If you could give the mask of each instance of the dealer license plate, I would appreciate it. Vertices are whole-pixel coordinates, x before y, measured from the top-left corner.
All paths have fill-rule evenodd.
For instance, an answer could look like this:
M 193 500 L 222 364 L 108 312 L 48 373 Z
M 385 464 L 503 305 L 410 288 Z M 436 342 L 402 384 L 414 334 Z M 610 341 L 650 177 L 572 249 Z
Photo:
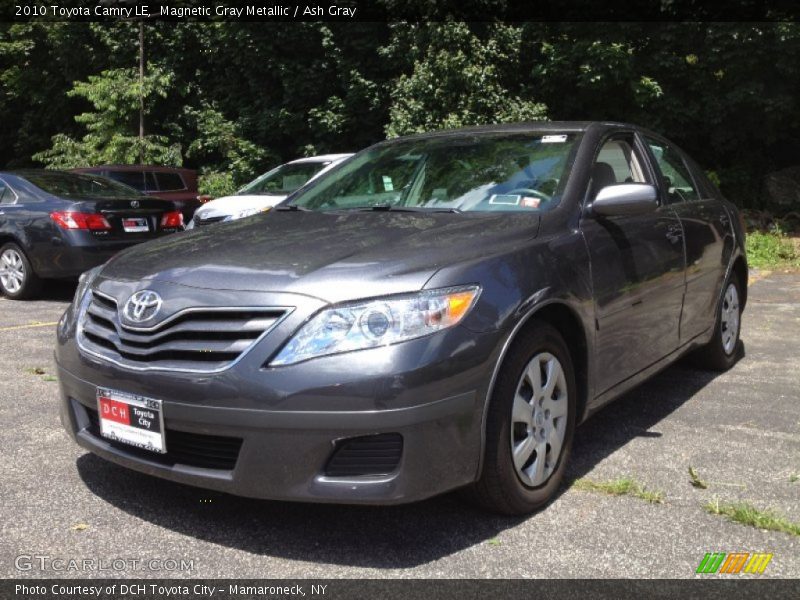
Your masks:
M 118 391 L 102 388 L 97 388 L 98 411 L 101 435 L 106 438 L 162 454 L 166 452 L 163 418 L 162 401 Z
M 148 232 L 149 228 L 148 222 L 146 218 L 123 218 L 122 221 L 123 228 L 125 232 L 129 233 Z

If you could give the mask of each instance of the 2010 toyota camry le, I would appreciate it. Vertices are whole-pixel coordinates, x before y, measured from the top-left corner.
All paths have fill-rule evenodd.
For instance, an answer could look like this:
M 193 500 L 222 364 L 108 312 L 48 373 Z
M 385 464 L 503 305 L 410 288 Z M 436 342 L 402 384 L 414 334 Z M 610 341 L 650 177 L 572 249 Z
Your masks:
M 410 502 L 461 487 L 491 511 L 525 514 L 549 501 L 564 475 L 576 426 L 596 410 L 687 353 L 711 369 L 728 369 L 739 356 L 740 317 L 747 298 L 747 266 L 739 214 L 683 151 L 659 135 L 628 124 L 553 122 L 480 127 L 400 138 L 376 144 L 350 158 L 266 214 L 147 243 L 125 251 L 85 275 L 58 326 L 56 357 L 59 371 L 62 422 L 77 444 L 110 461 L 154 476 L 249 497 L 304 501 L 380 504 Z

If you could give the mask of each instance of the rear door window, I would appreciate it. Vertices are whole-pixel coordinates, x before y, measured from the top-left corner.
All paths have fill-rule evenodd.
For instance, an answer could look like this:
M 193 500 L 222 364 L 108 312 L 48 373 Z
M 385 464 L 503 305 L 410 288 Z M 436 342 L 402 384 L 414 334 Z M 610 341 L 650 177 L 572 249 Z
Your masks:
M 155 179 L 157 184 L 157 189 L 160 191 L 174 191 L 186 189 L 186 186 L 181 176 L 176 173 L 154 172 Z
M 122 171 L 110 170 L 106 173 L 108 177 L 114 180 L 129 186 L 141 192 L 145 191 L 146 189 L 144 177 L 144 173 L 135 171 Z

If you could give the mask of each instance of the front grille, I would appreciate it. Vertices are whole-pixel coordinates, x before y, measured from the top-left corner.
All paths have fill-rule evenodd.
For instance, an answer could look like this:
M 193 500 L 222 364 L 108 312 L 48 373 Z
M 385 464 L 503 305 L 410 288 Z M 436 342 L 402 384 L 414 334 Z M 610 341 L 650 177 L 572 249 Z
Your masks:
M 398 466 L 402 455 L 403 445 L 403 437 L 397 433 L 387 433 L 347 439 L 338 442 L 334 451 L 325 468 L 325 475 L 332 477 L 347 477 L 391 474 Z
M 222 216 L 218 216 L 202 218 L 195 218 L 195 226 L 203 226 L 223 221 L 228 215 L 224 215 Z
M 195 308 L 183 312 L 148 331 L 128 327 L 120 322 L 116 301 L 94 292 L 81 323 L 81 346 L 92 353 L 127 366 L 206 372 L 213 372 L 227 367 L 247 350 L 285 314 L 284 309 L 218 308 Z
M 166 454 L 160 454 L 101 437 L 98 411 L 83 407 L 87 414 L 89 422 L 88 431 L 94 436 L 102 439 L 113 447 L 131 455 L 143 458 L 150 461 L 171 466 L 177 464 L 202 468 L 224 470 L 233 470 L 237 461 L 243 440 L 239 438 L 190 433 L 166 428 L 165 432 Z

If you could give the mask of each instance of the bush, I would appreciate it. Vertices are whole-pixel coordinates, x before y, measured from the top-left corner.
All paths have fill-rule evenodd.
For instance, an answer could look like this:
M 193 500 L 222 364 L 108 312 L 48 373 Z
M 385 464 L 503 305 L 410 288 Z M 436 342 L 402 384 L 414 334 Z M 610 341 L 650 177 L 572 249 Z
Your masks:
M 746 240 L 748 262 L 751 267 L 770 268 L 800 268 L 800 254 L 794 242 L 778 229 L 774 232 L 765 232 L 757 231 L 748 233 Z

